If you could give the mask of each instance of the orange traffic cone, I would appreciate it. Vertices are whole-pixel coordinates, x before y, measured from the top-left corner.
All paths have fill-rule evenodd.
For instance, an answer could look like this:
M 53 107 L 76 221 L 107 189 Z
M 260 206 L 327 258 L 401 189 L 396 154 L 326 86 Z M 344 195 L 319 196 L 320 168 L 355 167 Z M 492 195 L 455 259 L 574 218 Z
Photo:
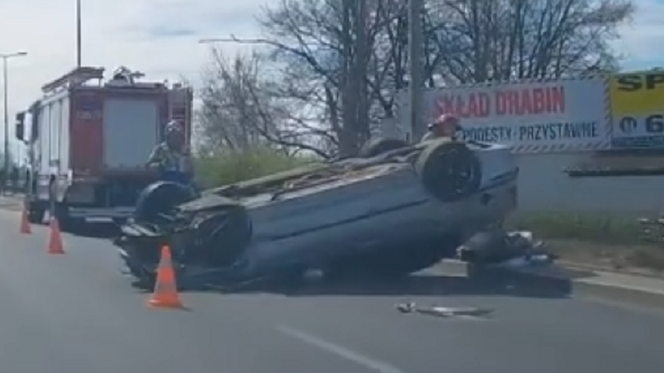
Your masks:
M 63 244 L 60 230 L 58 220 L 55 218 L 50 218 L 50 234 L 47 253 L 52 254 L 64 254 Z
M 31 234 L 32 232 L 30 223 L 28 219 L 28 213 L 26 209 L 27 208 L 23 208 L 21 216 L 20 231 L 21 234 Z
M 184 308 L 179 296 L 176 285 L 175 272 L 173 268 L 170 247 L 167 245 L 163 245 L 161 252 L 161 257 L 157 273 L 156 283 L 153 294 L 148 301 L 148 305 L 152 307 L 165 308 Z

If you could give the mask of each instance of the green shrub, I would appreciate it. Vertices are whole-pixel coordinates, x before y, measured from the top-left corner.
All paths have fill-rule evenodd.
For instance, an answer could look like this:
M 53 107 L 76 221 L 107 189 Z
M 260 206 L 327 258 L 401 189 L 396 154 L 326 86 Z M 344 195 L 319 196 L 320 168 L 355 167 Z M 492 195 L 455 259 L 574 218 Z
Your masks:
M 505 224 L 512 229 L 520 229 L 533 231 L 533 233 L 544 238 L 564 239 L 590 241 L 601 243 L 620 244 L 626 244 L 639 243 L 641 236 L 641 228 L 637 220 L 633 217 L 625 217 L 602 214 L 585 214 L 554 212 L 542 212 L 540 213 L 519 213 L 509 219 Z
M 198 157 L 195 162 L 196 172 L 196 177 L 198 184 L 204 188 L 209 188 L 234 183 L 267 175 L 278 172 L 289 170 L 307 163 L 315 162 L 313 158 L 288 156 L 284 153 L 268 148 L 262 148 L 258 147 L 236 152 L 225 152 L 210 156 Z
M 548 248 L 566 260 L 573 262 L 585 263 L 620 270 L 641 268 L 661 274 L 664 269 L 664 243 L 659 237 L 664 236 L 664 228 L 649 227 L 653 230 L 653 234 L 644 234 L 644 227 L 633 217 L 598 214 L 550 213 L 520 213 L 506 221 L 506 226 L 511 229 L 520 229 L 532 231 L 538 237 L 546 239 Z

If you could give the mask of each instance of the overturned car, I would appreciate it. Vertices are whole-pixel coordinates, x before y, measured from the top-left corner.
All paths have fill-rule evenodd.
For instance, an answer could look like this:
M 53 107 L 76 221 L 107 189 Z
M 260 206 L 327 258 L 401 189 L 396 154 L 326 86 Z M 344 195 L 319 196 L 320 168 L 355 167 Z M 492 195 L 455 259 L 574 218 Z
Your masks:
M 338 160 L 321 165 L 315 165 L 209 190 L 197 195 L 179 184 L 164 182 L 155 183 L 142 192 L 133 218 L 121 228 L 121 233 L 115 241 L 123 261 L 140 286 L 153 286 L 161 248 L 165 244 L 170 245 L 178 283 L 197 278 L 205 282 L 236 283 L 264 278 L 294 278 L 311 269 L 318 269 L 328 276 L 355 274 L 382 276 L 399 276 L 426 268 L 442 259 L 455 256 L 457 247 L 476 232 L 499 224 L 516 205 L 516 185 L 518 169 L 509 148 L 498 144 L 467 143 L 446 139 L 436 139 L 412 145 L 393 140 L 377 140 L 369 144 L 362 157 Z

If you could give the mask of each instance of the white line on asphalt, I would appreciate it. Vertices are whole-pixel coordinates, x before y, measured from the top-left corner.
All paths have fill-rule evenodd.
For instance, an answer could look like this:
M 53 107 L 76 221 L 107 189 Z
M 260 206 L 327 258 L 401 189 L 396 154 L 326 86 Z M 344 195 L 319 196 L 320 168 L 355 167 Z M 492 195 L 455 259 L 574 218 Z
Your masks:
M 404 373 L 403 371 L 387 363 L 380 361 L 325 340 L 311 334 L 283 325 L 279 325 L 275 328 L 281 332 L 313 346 L 370 369 L 382 373 Z

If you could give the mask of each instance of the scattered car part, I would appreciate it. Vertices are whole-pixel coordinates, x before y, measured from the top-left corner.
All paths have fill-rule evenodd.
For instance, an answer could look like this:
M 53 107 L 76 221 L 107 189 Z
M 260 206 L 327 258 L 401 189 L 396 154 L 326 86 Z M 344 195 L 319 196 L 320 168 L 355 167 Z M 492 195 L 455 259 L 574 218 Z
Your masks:
M 417 306 L 415 302 L 408 302 L 406 303 L 401 303 L 396 305 L 397 310 L 402 313 L 415 313 L 440 317 L 456 317 L 460 316 L 479 317 L 485 317 L 494 313 L 495 309 L 475 307 L 443 307 L 434 305 L 426 307 Z
M 477 264 L 502 264 L 508 266 L 521 266 L 552 263 L 558 257 L 547 252 L 542 241 L 534 242 L 532 232 L 523 231 L 509 232 L 503 230 L 499 228 L 494 228 L 489 230 L 478 232 L 462 245 L 458 248 L 458 258 L 463 261 L 470 262 Z

